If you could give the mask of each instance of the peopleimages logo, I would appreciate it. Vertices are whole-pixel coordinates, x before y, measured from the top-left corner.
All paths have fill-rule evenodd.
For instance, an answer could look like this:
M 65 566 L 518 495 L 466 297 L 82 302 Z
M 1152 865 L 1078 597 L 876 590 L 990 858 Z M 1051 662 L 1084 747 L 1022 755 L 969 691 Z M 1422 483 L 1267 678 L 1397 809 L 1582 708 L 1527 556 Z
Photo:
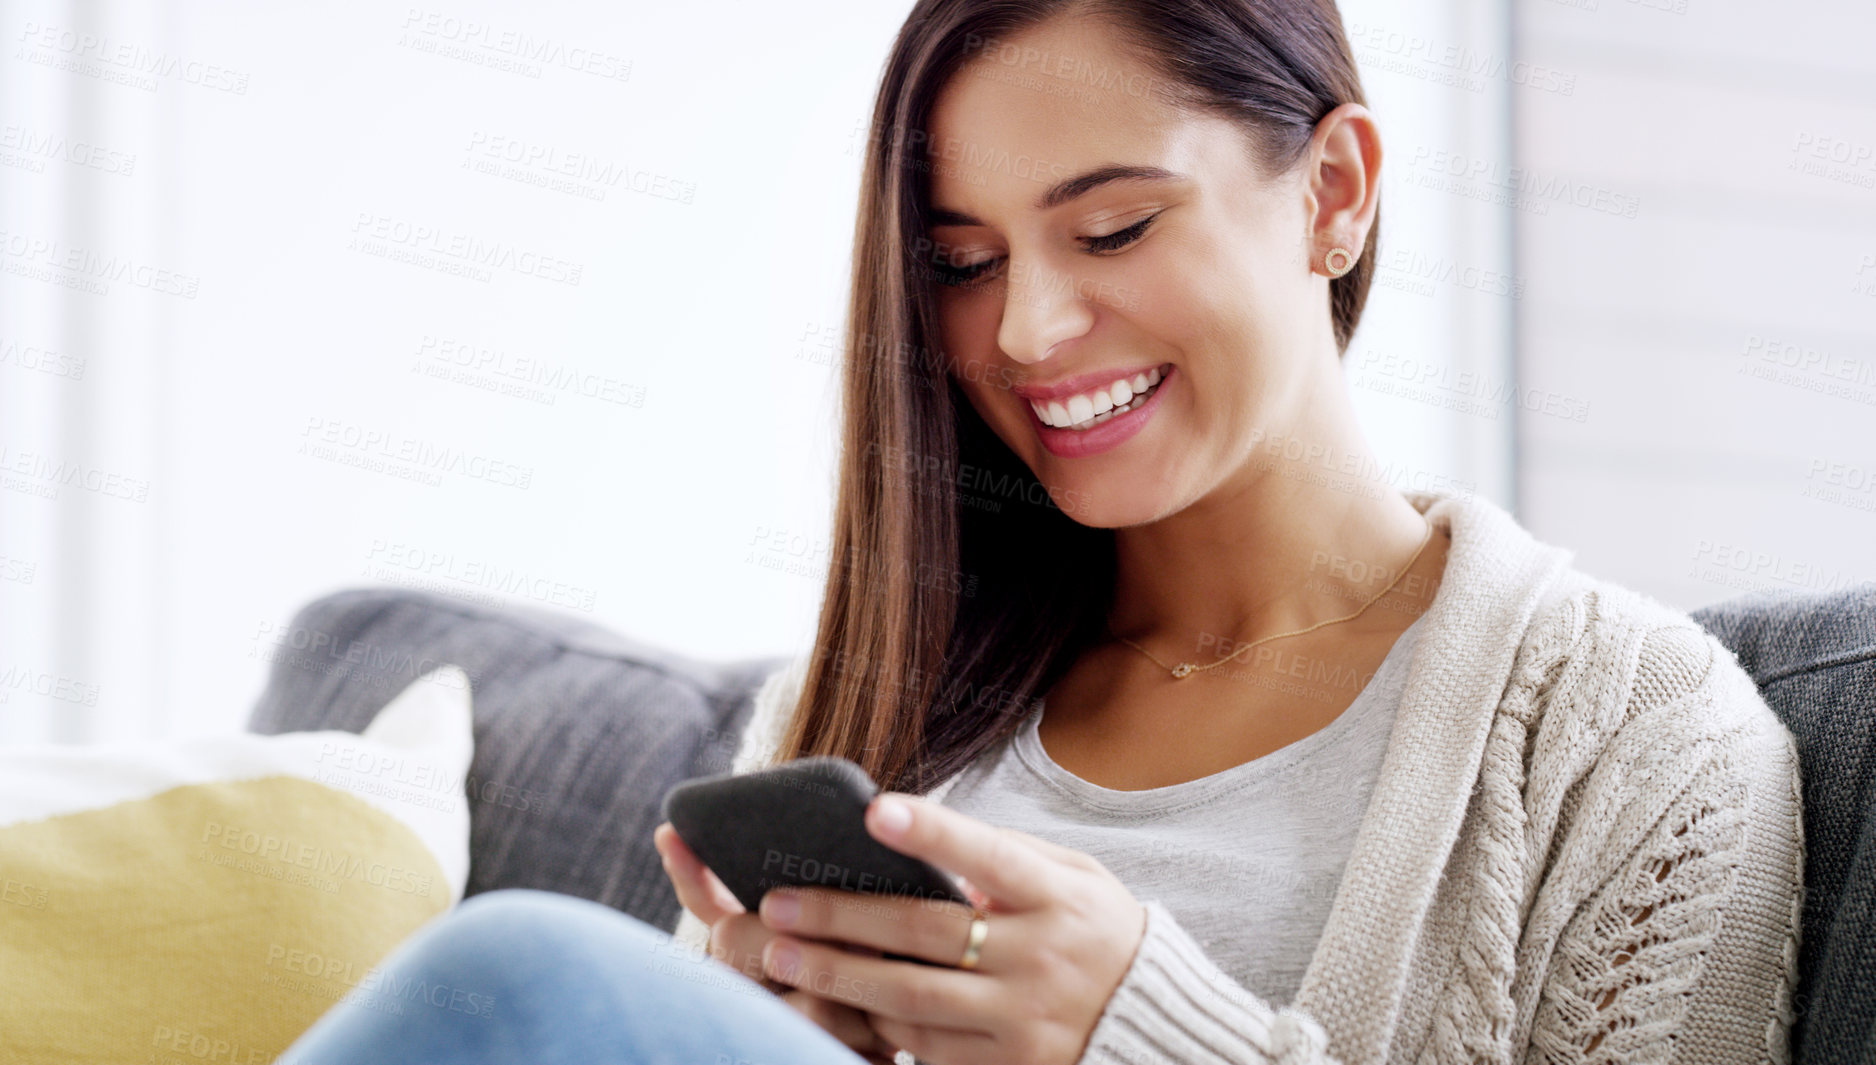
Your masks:
M 282 625 L 269 621 L 258 624 L 254 638 L 255 646 L 249 657 L 264 657 L 270 661 L 279 656 L 290 655 L 289 661 L 299 664 L 322 661 L 360 667 L 370 673 L 387 674 L 412 680 L 428 677 L 430 682 L 452 690 L 473 691 L 474 678 L 459 669 L 442 669 L 455 663 L 399 648 L 390 648 L 371 642 L 355 639 L 339 641 L 329 631 L 302 625 Z
M 27 21 L 17 39 L 25 48 L 14 57 L 40 65 L 56 65 L 76 73 L 124 83 L 151 92 L 157 78 L 172 78 L 184 83 L 236 95 L 246 95 L 250 76 L 245 72 L 156 50 L 138 43 L 101 34 Z
M 13 366 L 23 370 L 41 373 L 74 381 L 84 380 L 87 361 L 81 357 L 57 352 L 29 344 L 24 344 L 11 340 L 0 340 L 0 366 Z
M 317 458 L 439 484 L 442 474 L 453 474 L 501 486 L 526 490 L 530 486 L 534 469 L 488 456 L 342 420 L 312 415 L 302 430 L 299 452 Z
M 647 387 L 537 357 L 426 333 L 418 344 L 416 371 L 494 390 L 508 391 L 529 399 L 543 398 L 551 406 L 559 395 L 572 395 L 623 406 L 644 407 Z
M 43 454 L 24 452 L 0 444 L 0 474 L 14 474 L 26 479 L 25 487 L 36 487 L 41 490 L 33 493 L 55 497 L 60 486 L 75 486 L 109 497 L 140 503 L 147 501 L 150 487 L 148 479 L 131 477 L 83 463 L 53 459 Z
M 373 541 L 366 559 L 374 565 L 370 574 L 380 579 L 400 573 L 428 578 L 467 588 L 523 597 L 541 602 L 591 612 L 596 602 L 596 590 L 553 579 L 524 567 L 503 565 L 491 561 L 380 538 Z
M 39 132 L 17 124 L 9 124 L 0 128 L 0 153 L 17 153 L 18 157 L 38 161 L 54 159 L 79 167 L 98 170 L 104 173 L 128 177 L 133 174 L 138 156 L 101 147 L 84 140 L 75 140 L 63 135 Z
M 46 281 L 60 281 L 62 274 L 74 282 L 85 282 L 87 290 L 100 295 L 108 293 L 106 282 L 125 282 L 136 288 L 193 300 L 199 291 L 200 278 L 123 256 L 69 245 L 53 239 L 0 229 L 0 263 L 8 273 Z
M 312 874 L 337 880 L 353 880 L 403 893 L 429 897 L 434 884 L 430 875 L 356 855 L 337 852 L 316 844 L 298 841 L 270 833 L 212 821 L 206 823 L 200 842 L 207 846 L 237 852 L 252 858 L 307 870 Z
M 1637 197 L 1591 183 L 1578 181 L 1517 166 L 1505 166 L 1497 160 L 1419 145 L 1408 156 L 1408 167 L 1441 178 L 1514 194 L 1516 199 L 1541 206 L 1560 203 L 1628 219 L 1638 217 L 1640 202 Z
M 909 885 L 875 873 L 855 870 L 843 865 L 769 848 L 765 852 L 762 869 L 770 886 L 793 885 L 810 885 L 870 895 L 904 895 Z M 915 896 L 925 908 L 946 908 L 950 903 L 940 898 L 926 896 Z
M 1441 81 L 1476 92 L 1483 90 L 1483 78 L 1564 96 L 1573 96 L 1578 75 L 1522 60 L 1512 60 L 1453 42 L 1442 42 L 1417 34 L 1354 21 L 1348 24 L 1347 39 L 1368 66 L 1379 66 L 1397 73 L 1418 76 L 1417 67 L 1442 74 Z
M 61 675 L 10 664 L 0 668 L 0 703 L 10 701 L 11 696 L 29 694 L 90 707 L 97 706 L 101 690 L 98 684 L 85 682 Z
M 352 960 L 323 955 L 316 951 L 274 943 L 269 946 L 265 965 L 363 992 L 356 1001 L 368 1005 L 373 998 L 423 1004 L 471 1016 L 487 1018 L 493 1016 L 496 1000 L 493 995 L 440 983 L 433 983 L 417 975 L 403 976 L 370 967 L 360 974 Z
M 581 282 L 585 265 L 498 241 L 489 241 L 468 233 L 453 233 L 439 227 L 362 210 L 356 215 L 347 249 L 451 273 L 462 273 L 477 280 L 488 281 L 496 269 L 577 287 Z
M 633 60 L 579 44 L 572 44 L 433 10 L 409 7 L 400 28 L 404 36 L 398 43 L 441 53 L 446 45 L 466 52 L 461 58 L 478 53 L 511 59 L 521 72 L 537 78 L 541 67 L 555 67 L 608 80 L 628 81 L 632 73 Z
M 693 201 L 697 183 L 680 180 L 673 176 L 582 153 L 567 151 L 554 145 L 531 142 L 520 138 L 479 130 L 471 133 L 467 147 L 466 168 L 592 199 L 604 201 L 609 190 L 618 188 L 687 205 Z

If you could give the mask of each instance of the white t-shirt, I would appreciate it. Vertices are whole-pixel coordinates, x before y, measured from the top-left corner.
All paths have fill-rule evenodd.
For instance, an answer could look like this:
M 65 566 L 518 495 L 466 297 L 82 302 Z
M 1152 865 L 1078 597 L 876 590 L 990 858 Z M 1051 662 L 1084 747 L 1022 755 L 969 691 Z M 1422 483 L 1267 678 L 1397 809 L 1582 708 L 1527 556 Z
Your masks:
M 1222 970 L 1275 1007 L 1290 1004 L 1318 943 L 1386 750 L 1422 618 L 1409 625 L 1348 707 L 1327 726 L 1272 753 L 1199 779 L 1159 788 L 1124 791 L 1093 785 L 1056 764 L 1041 745 L 1036 730 L 1047 705 L 1038 705 L 1013 735 L 982 754 L 945 795 L 942 804 L 992 824 L 1017 829 L 1093 855 L 1141 900 L 1158 899 Z

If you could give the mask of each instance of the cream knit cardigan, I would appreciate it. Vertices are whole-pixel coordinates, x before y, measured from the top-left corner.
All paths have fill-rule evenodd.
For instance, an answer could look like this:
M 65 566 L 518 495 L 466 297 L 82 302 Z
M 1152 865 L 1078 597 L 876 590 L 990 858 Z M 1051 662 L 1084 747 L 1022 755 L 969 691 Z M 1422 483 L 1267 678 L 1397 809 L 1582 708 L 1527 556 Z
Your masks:
M 1276 1009 L 1222 972 L 1158 902 L 1146 898 L 1146 935 L 1092 1033 L 1079 1065 L 1413 1062 L 1787 1062 L 1803 888 L 1798 763 L 1793 740 L 1730 652 L 1682 612 L 1575 570 L 1572 552 L 1539 543 L 1498 506 L 1481 499 L 1409 491 L 1407 498 L 1453 538 L 1443 579 L 1429 608 L 1387 751 L 1317 950 L 1292 1003 Z M 802 657 L 763 684 L 731 771 L 771 765 L 806 667 Z M 686 911 L 675 934 L 701 951 L 709 930 Z M 928 795 L 940 801 L 956 775 Z

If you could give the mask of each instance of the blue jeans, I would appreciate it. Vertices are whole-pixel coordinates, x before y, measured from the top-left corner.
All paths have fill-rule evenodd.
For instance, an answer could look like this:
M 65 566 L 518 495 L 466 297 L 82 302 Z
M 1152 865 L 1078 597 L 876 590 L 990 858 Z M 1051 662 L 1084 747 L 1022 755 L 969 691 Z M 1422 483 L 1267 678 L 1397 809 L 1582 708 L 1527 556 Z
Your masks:
M 540 891 L 511 889 L 477 895 L 417 931 L 278 1059 L 278 1065 L 497 1065 L 624 1065 L 866 1065 L 866 1060 L 752 979 L 637 919 L 592 901 Z

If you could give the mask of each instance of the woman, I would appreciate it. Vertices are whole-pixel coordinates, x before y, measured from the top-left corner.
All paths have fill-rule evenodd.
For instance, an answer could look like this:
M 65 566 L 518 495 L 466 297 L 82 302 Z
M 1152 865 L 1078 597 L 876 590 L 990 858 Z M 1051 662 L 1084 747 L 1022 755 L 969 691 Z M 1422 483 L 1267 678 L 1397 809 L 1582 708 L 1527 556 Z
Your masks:
M 665 825 L 655 837 L 685 913 L 675 938 L 592 904 L 511 891 L 474 899 L 403 947 L 390 964 L 405 975 L 494 995 L 495 1018 L 395 1017 L 341 1007 L 307 1035 L 288 1060 L 877 1062 L 909 1054 L 933 1065 L 1427 1061 L 1786 1060 L 1803 849 L 1793 743 L 1733 658 L 1684 614 L 1580 572 L 1492 504 L 1377 461 L 1363 440 L 1340 369 L 1373 272 L 1381 149 L 1336 12 L 1310 0 L 920 0 L 888 58 L 862 184 L 833 558 L 813 653 L 763 686 L 734 766 L 739 771 L 813 753 L 851 757 L 888 790 L 867 812 L 877 838 L 966 878 L 977 906 L 937 906 L 820 890 L 773 892 L 746 914 Z

